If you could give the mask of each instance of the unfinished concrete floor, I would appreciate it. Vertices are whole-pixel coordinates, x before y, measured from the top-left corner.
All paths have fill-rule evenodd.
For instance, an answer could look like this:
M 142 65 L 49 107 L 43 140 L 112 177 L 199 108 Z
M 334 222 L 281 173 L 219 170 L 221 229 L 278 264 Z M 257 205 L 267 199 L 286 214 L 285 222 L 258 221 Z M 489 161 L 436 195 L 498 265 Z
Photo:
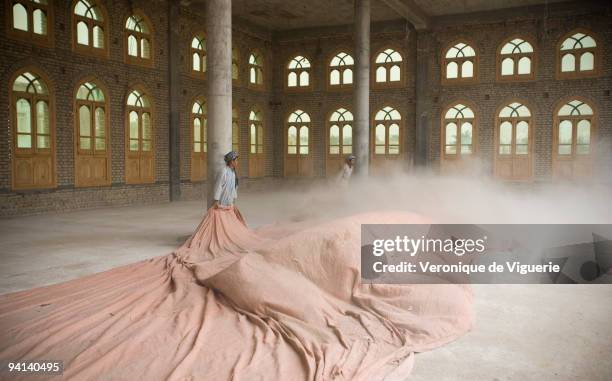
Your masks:
M 417 355 L 414 371 L 409 379 L 416 381 L 475 380 L 503 381 L 508 380 L 571 380 L 612 381 L 612 367 L 609 362 L 612 345 L 612 285 L 476 285 L 475 292 L 477 321 L 473 331 L 459 340 L 439 349 Z M 169 253 L 189 236 L 204 214 L 203 201 L 114 208 L 0 220 L 0 294 L 59 282 L 148 258 Z M 283 220 L 277 214 L 265 213 L 279 201 L 271 194 L 254 193 L 241 195 L 240 208 L 252 227 Z M 294 218 L 287 212 L 285 218 Z

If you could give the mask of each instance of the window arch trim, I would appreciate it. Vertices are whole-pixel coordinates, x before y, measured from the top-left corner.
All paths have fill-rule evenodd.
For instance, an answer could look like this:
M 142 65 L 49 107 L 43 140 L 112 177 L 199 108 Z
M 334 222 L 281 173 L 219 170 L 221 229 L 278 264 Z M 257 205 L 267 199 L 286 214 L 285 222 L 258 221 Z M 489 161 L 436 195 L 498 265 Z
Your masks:
M 441 71 L 440 69 L 441 78 L 441 82 L 443 85 L 464 84 L 475 84 L 479 82 L 479 68 L 480 52 L 474 40 L 461 36 L 446 44 L 440 53 Z M 447 67 L 449 63 L 454 62 L 458 64 L 458 73 L 462 71 L 462 64 L 467 61 L 473 62 L 472 71 L 472 76 L 468 77 L 447 78 Z M 446 57 L 448 51 L 459 43 L 462 43 L 470 46 L 474 51 L 475 55 L 467 57 L 449 58 Z
M 536 39 L 529 35 L 523 34 L 514 34 L 503 40 L 498 46 L 496 53 L 496 80 L 500 82 L 519 82 L 536 80 L 535 79 L 537 75 L 538 57 L 540 52 L 536 43 Z M 501 51 L 507 43 L 509 43 L 515 39 L 519 39 L 523 40 L 531 45 L 533 52 L 529 53 L 519 53 L 507 54 L 502 55 Z M 530 74 L 518 74 L 518 60 L 524 57 L 529 57 L 531 61 Z M 513 58 L 514 70 L 514 74 L 510 75 L 501 75 L 503 58 L 504 59 L 508 57 Z
M 446 117 L 447 112 L 452 108 L 458 105 L 467 106 L 473 113 L 474 117 L 461 118 L 464 119 L 468 119 L 472 121 L 472 135 L 471 152 L 467 157 L 477 157 L 479 150 L 478 138 L 479 122 L 479 110 L 474 103 L 465 99 L 457 99 L 453 101 L 446 103 L 444 107 L 441 108 L 440 123 L 440 161 L 449 160 L 458 160 L 467 155 L 461 155 L 460 153 L 450 154 L 446 154 L 446 120 L 448 120 Z M 456 145 L 458 148 L 461 144 L 458 138 Z M 455 118 L 448 118 L 451 120 L 455 120 Z
M 315 72 L 313 68 L 313 62 L 312 58 L 308 54 L 301 52 L 295 52 L 289 55 L 284 66 L 284 87 L 286 91 L 294 92 L 298 92 L 309 91 L 313 89 L 313 84 L 314 76 Z M 297 57 L 301 57 L 309 62 L 309 66 L 307 67 L 289 68 L 289 66 Z M 296 73 L 297 83 L 299 85 L 293 86 L 289 86 L 289 82 L 288 78 L 291 72 Z M 300 86 L 301 78 L 301 73 L 308 73 L 308 85 L 304 86 Z
M 110 25 L 108 12 L 102 1 L 96 0 L 86 0 L 89 2 L 94 3 L 96 7 L 98 7 L 102 15 L 102 20 L 100 21 L 95 20 L 81 16 L 76 15 L 75 8 L 77 4 L 80 0 L 72 0 L 70 9 L 71 19 L 72 47 L 73 51 L 80 54 L 102 58 L 110 58 L 110 47 L 109 34 Z M 104 48 L 93 48 L 93 27 L 101 25 L 103 29 L 104 44 Z M 90 41 L 89 45 L 78 44 L 78 22 L 83 21 L 88 25 L 88 41 Z
M 54 11 L 55 5 L 54 0 L 47 0 L 48 4 L 37 4 L 30 0 L 13 0 L 15 1 L 5 0 L 6 13 L 6 32 L 8 37 L 41 46 L 52 48 L 55 42 L 55 32 L 54 28 L 55 24 Z M 17 3 L 22 4 L 26 9 L 28 20 L 28 31 L 24 31 L 13 27 L 13 6 Z M 46 35 L 38 34 L 33 31 L 33 14 L 36 9 L 40 9 L 44 11 L 46 15 Z
M 141 9 L 137 8 L 132 10 L 132 12 L 124 18 L 122 25 L 123 40 L 124 48 L 124 59 L 126 63 L 146 67 L 153 67 L 155 59 L 155 28 L 149 17 Z M 141 17 L 142 21 L 149 29 L 148 33 L 144 32 L 134 31 L 127 28 L 127 21 L 134 16 Z M 134 35 L 137 40 L 137 56 L 130 55 L 128 50 L 129 38 L 130 35 Z M 146 39 L 149 41 L 149 50 L 150 58 L 143 58 L 141 50 L 142 46 L 141 40 Z
M 600 76 L 602 68 L 602 39 L 596 32 L 583 28 L 576 28 L 562 35 L 557 42 L 555 54 L 556 59 L 555 65 L 556 79 L 568 79 L 591 78 Z M 566 54 L 573 54 L 570 52 L 589 52 L 590 51 L 594 53 L 593 70 L 585 71 L 576 70 L 569 72 L 561 72 L 562 62 L 562 57 Z M 565 40 L 576 34 L 577 33 L 582 33 L 593 38 L 596 44 L 595 48 L 588 48 L 574 49 L 561 51 L 561 46 Z M 580 59 L 574 55 L 576 68 L 580 66 Z
M 328 91 L 344 91 L 352 89 L 354 84 L 355 78 L 355 61 L 353 49 L 351 49 L 345 46 L 341 46 L 333 51 L 332 54 L 330 54 L 325 62 L 326 77 L 326 87 Z M 335 66 L 331 66 L 333 59 L 341 53 L 345 53 L 346 55 L 351 57 L 353 63 L 351 64 Z M 340 84 L 331 84 L 331 75 L 334 68 L 344 68 L 339 74 Z M 347 69 L 351 70 L 351 83 L 344 83 L 344 70 L 348 70 Z
M 388 44 L 383 46 L 376 51 L 371 58 L 371 63 L 370 83 L 373 88 L 391 88 L 402 87 L 405 85 L 407 76 L 406 70 L 407 68 L 405 51 L 400 46 L 393 44 Z M 402 60 L 398 62 L 376 63 L 377 59 L 379 55 L 389 49 L 391 49 L 400 54 Z M 400 74 L 400 81 L 390 81 L 388 80 L 391 67 L 396 65 L 399 66 Z M 387 81 L 383 82 L 377 82 L 376 77 L 378 68 L 383 66 L 386 68 L 387 77 Z

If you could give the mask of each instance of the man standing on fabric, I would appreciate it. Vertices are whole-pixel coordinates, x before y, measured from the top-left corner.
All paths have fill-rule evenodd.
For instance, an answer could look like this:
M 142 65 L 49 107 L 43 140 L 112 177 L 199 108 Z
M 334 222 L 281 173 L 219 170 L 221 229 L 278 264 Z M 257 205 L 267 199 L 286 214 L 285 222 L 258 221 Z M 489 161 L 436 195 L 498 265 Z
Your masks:
M 228 208 L 232 207 L 237 196 L 238 180 L 235 170 L 237 166 L 238 153 L 234 151 L 231 151 L 224 156 L 224 158 L 226 165 L 219 174 L 216 181 L 214 189 L 214 202 L 212 206 L 214 208 Z

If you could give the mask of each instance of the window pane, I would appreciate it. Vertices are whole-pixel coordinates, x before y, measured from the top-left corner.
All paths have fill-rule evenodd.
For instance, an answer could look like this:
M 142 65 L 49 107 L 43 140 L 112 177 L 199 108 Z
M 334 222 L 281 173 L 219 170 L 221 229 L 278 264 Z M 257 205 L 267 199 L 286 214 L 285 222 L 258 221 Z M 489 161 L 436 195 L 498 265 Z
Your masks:
M 95 136 L 99 138 L 104 138 L 105 136 L 105 112 L 103 108 L 97 107 L 95 113 Z
M 105 140 L 104 138 L 96 138 L 95 141 L 95 149 L 99 151 L 102 151 L 106 149 Z
M 446 145 L 456 145 L 457 143 L 457 125 L 454 123 L 449 123 L 446 125 L 445 136 L 446 140 L 445 138 Z
M 20 148 L 29 149 L 27 148 L 32 148 L 32 137 L 33 136 L 29 135 L 18 134 L 17 139 L 17 147 Z
M 464 145 L 471 145 L 472 143 L 472 124 L 468 122 L 466 122 L 461 125 L 461 144 Z
M 17 133 L 28 133 L 28 134 L 32 132 L 31 115 L 31 109 L 30 104 L 27 100 L 23 99 L 19 99 L 16 103 L 17 128 Z
M 85 137 L 91 136 L 91 115 L 89 106 L 82 105 L 79 109 L 79 135 Z
M 288 145 L 292 146 L 293 145 L 297 145 L 297 128 L 294 126 L 290 126 L 288 130 Z
M 309 147 L 307 146 L 300 146 L 300 154 L 303 155 L 307 155 L 309 152 Z
M 151 151 L 152 149 L 152 142 L 149 140 L 143 140 L 142 143 L 142 150 L 145 151 Z
M 196 154 L 197 153 L 201 152 L 201 142 L 195 141 L 194 140 L 193 146 L 193 150 Z
M 258 126 L 257 131 L 257 143 L 259 147 L 260 145 L 259 152 L 261 152 L 263 145 L 263 128 L 262 126 Z
M 77 25 L 77 42 L 80 44 L 85 45 L 89 45 L 89 31 L 88 27 L 86 23 L 82 21 L 79 21 Z
M 376 126 L 375 133 L 375 145 L 386 145 L 386 129 L 384 125 L 380 124 Z
M 469 145 L 462 144 L 461 147 L 461 154 L 471 154 L 472 152 L 472 147 L 473 146 Z
M 342 136 L 343 145 L 348 146 L 352 145 L 352 126 L 348 125 L 345 125 L 342 130 L 343 138 Z
M 83 150 L 90 150 L 91 148 L 91 138 L 89 137 L 81 137 L 79 140 L 79 148 Z
M 96 48 L 104 48 L 104 32 L 102 28 L 98 26 L 94 26 L 93 29 L 93 46 Z
M 150 46 L 149 40 L 148 40 L 144 38 L 142 39 L 141 40 L 141 57 L 145 59 L 149 59 L 151 57 Z
M 251 145 L 255 145 L 256 143 L 256 126 L 253 124 L 251 124 L 250 129 L 250 141 Z M 256 152 L 251 152 L 254 153 Z
M 200 142 L 201 140 L 201 121 L 199 118 L 195 118 L 193 122 L 193 136 L 194 142 Z
M 390 145 L 388 151 L 389 154 L 395 155 L 399 154 L 399 146 L 395 145 Z
M 336 85 L 340 84 L 340 74 L 339 70 L 335 69 L 331 71 L 330 76 L 330 84 L 332 85 Z
M 37 149 L 49 149 L 50 147 L 50 137 L 48 136 L 37 136 Z
M 129 35 L 128 38 L 128 55 L 136 57 L 138 54 L 138 46 L 137 40 L 134 35 Z
M 527 155 L 528 153 L 528 145 L 524 144 L 517 144 L 515 147 L 515 151 L 517 155 Z
M 137 139 L 130 139 L 130 151 L 138 151 L 139 149 L 139 144 Z
M 531 59 L 528 57 L 523 57 L 519 60 L 518 67 L 518 74 L 530 74 L 531 72 Z
M 47 102 L 43 101 L 37 101 L 37 133 L 47 135 L 50 133 L 49 124 L 49 113 L 48 106 Z
M 151 122 L 149 113 L 143 113 L 142 116 L 142 138 L 148 140 L 152 139 Z
M 26 9 L 22 4 L 17 3 L 13 5 L 13 27 L 20 30 L 24 31 L 28 31 L 28 17 Z
M 138 139 L 139 135 L 138 128 L 138 113 L 134 111 L 131 111 L 129 115 L 129 129 L 130 127 L 129 135 L 130 139 Z
M 399 126 L 396 124 L 391 124 L 389 127 L 389 145 L 399 145 Z
M 376 82 L 386 82 L 386 68 L 381 66 L 376 69 Z
M 564 72 L 568 72 L 575 71 L 575 57 L 571 54 L 567 53 L 569 54 L 565 54 L 562 58 L 561 67 L 561 71 Z
M 263 84 L 263 70 L 261 68 L 257 68 L 257 84 Z
M 309 86 L 309 73 L 306 71 L 302 71 L 300 74 L 300 86 Z
M 593 70 L 594 68 L 594 55 L 590 52 L 586 52 L 581 55 L 580 60 L 580 71 L 584 71 Z
M 45 12 L 44 12 L 40 9 L 36 9 L 33 13 L 33 29 L 34 33 L 42 35 L 46 35 L 47 33 L 47 18 Z
M 337 125 L 333 125 L 330 129 L 330 145 L 339 145 L 340 143 L 340 135 L 339 137 L 340 132 L 339 128 Z
M 343 84 L 352 84 L 353 80 L 353 74 L 352 69 L 345 69 L 343 72 L 343 78 L 342 80 Z
M 400 81 L 401 77 L 401 73 L 400 68 L 398 65 L 395 65 L 390 68 L 390 80 L 391 82 L 395 82 Z
M 309 142 L 309 131 L 308 127 L 304 126 L 302 126 L 299 131 L 299 135 L 300 143 L 301 146 L 308 146 Z
M 458 66 L 456 62 L 451 62 L 447 64 L 446 73 L 446 78 L 450 79 L 453 78 L 457 78 L 458 76 Z
M 383 145 L 376 145 L 375 148 L 375 154 L 385 154 L 385 146 Z
M 508 145 L 512 143 L 512 125 L 510 122 L 506 121 L 500 124 L 500 130 L 499 141 L 500 145 Z
M 590 144 L 590 128 L 591 124 L 590 121 L 586 120 L 580 120 L 577 125 L 577 144 L 580 145 L 586 145 Z
M 350 146 L 343 146 L 343 153 L 346 154 L 351 154 L 352 152 L 352 146 L 348 145 Z
M 340 152 L 340 147 L 338 146 L 331 145 L 329 148 L 329 153 L 332 154 L 339 154 Z
M 292 72 L 288 74 L 288 85 L 289 87 L 293 87 L 297 86 L 297 74 L 294 72 Z
M 516 144 L 519 145 L 526 145 L 528 144 L 529 132 L 529 126 L 527 122 L 525 121 L 521 121 L 516 124 Z
M 470 61 L 465 61 L 464 63 L 463 61 L 462 68 L 461 77 L 464 78 L 469 78 L 473 77 L 474 73 L 473 72 L 473 63 Z
M 250 68 L 250 83 L 255 84 L 257 80 L 256 75 L 256 71 L 254 67 Z
M 501 74 L 502 76 L 509 75 L 513 75 L 514 73 L 514 60 L 511 58 L 506 58 L 502 60 L 501 70 Z
M 559 127 L 559 144 L 572 144 L 572 124 L 569 120 L 564 120 L 560 122 Z
M 499 154 L 502 155 L 507 155 L 511 154 L 511 145 L 500 145 L 499 148 Z
M 288 146 L 288 153 L 291 154 L 296 154 L 297 152 L 297 147 L 295 146 Z

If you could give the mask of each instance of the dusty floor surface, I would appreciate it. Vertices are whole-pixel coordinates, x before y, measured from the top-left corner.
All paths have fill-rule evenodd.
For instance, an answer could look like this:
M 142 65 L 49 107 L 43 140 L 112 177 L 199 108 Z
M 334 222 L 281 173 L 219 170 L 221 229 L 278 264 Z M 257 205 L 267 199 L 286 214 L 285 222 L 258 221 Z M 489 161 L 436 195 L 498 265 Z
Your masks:
M 476 285 L 475 289 L 477 322 L 473 331 L 456 342 L 431 352 L 418 354 L 410 380 L 418 381 L 471 380 L 503 381 L 508 380 L 612 380 L 612 366 L 609 361 L 612 348 L 612 285 Z M 205 212 L 202 200 L 158 205 L 111 208 L 50 215 L 0 219 L 0 294 L 64 281 L 170 252 L 188 237 Z M 243 194 L 239 204 L 250 225 L 255 226 L 275 222 L 279 218 L 265 213 L 274 202 L 272 197 L 256 194 Z

